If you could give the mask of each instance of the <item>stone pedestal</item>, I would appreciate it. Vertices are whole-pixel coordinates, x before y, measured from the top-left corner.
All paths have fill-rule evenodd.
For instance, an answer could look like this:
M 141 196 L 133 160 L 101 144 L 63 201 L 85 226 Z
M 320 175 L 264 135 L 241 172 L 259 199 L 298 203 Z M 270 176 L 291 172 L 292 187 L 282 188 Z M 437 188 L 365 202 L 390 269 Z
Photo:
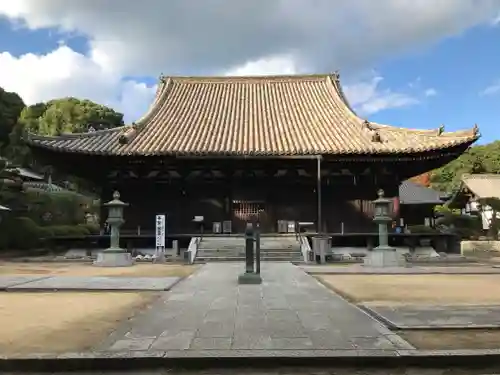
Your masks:
M 321 264 L 325 264 L 326 262 L 326 254 L 330 252 L 330 237 L 324 236 L 315 236 L 317 237 L 313 237 L 313 250 L 315 257 L 315 261 L 318 261 L 318 256 L 319 258 L 319 263 Z
M 260 284 L 262 283 L 262 279 L 260 275 L 261 274 L 253 273 L 254 272 L 249 273 L 245 272 L 245 273 L 240 275 L 238 278 L 238 284 L 245 284 L 249 285 L 251 284 L 255 285 Z
M 129 252 L 122 251 L 113 251 L 105 250 L 97 255 L 96 261 L 94 261 L 93 265 L 103 267 L 128 267 L 134 265 L 134 260 Z
M 173 240 L 172 243 L 172 247 L 174 254 L 172 255 L 176 256 L 180 255 L 179 246 L 179 241 L 177 240 Z
M 406 266 L 406 259 L 393 248 L 386 246 L 382 247 L 380 246 L 375 248 L 367 254 L 363 261 L 364 266 L 373 267 L 402 267 Z
M 153 260 L 153 263 L 157 264 L 166 263 L 166 260 L 165 253 L 162 251 L 158 253 Z

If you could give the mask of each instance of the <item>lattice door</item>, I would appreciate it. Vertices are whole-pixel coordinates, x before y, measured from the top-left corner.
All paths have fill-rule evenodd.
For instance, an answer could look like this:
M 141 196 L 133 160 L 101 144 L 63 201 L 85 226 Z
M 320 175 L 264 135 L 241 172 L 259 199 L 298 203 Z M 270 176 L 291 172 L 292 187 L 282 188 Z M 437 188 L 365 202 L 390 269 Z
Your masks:
M 253 221 L 259 221 L 260 216 L 265 212 L 265 206 L 264 202 L 252 201 L 233 201 L 233 214 L 236 219 L 246 222 Z

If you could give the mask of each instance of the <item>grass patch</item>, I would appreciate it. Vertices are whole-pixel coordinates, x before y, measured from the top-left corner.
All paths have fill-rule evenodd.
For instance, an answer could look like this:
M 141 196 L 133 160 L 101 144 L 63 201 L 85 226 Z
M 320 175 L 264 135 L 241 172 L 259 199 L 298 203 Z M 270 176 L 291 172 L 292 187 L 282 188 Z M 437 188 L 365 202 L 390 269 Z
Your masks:
M 395 305 L 483 305 L 500 304 L 500 274 L 488 275 L 320 275 L 316 276 L 323 284 L 355 303 L 362 303 L 370 305 L 382 305 L 386 306 Z
M 423 350 L 453 350 L 476 349 L 496 349 L 500 348 L 500 330 L 417 330 L 397 331 L 397 334 L 417 348 Z

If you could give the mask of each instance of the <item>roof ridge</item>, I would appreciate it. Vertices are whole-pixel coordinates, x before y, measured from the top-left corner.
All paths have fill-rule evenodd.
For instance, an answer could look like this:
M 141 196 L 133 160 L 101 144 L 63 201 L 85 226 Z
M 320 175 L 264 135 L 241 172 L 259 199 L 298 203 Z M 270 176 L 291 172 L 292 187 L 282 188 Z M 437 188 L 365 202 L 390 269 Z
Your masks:
M 358 116 L 356 112 L 350 104 L 345 94 L 340 81 L 340 75 L 339 71 L 336 71 L 332 74 L 328 75 L 326 79 L 327 79 L 328 83 L 332 85 L 336 91 L 337 94 L 345 105 L 347 109 L 353 116 L 361 121 L 362 119 Z
M 425 129 L 407 128 L 373 122 L 369 123 L 377 130 L 385 131 L 390 132 L 399 132 L 421 136 L 434 137 L 441 137 L 464 138 L 468 138 L 477 136 L 479 138 L 478 131 L 476 126 L 472 128 L 467 129 L 463 129 L 455 131 L 443 132 L 440 131 L 441 128 L 435 129 Z
M 170 79 L 176 82 L 188 83 L 192 82 L 203 83 L 210 83 L 215 82 L 226 83 L 246 81 L 274 81 L 278 82 L 289 81 L 320 81 L 330 76 L 331 74 L 324 73 L 322 74 L 299 74 L 267 75 L 246 75 L 248 76 L 240 75 L 214 76 L 168 76 L 162 75 L 159 79 Z
M 148 110 L 146 112 L 141 118 L 134 123 L 132 123 L 132 128 L 130 129 L 120 136 L 119 143 L 124 145 L 130 143 L 141 131 L 145 129 L 147 125 L 158 113 L 167 99 L 170 92 L 173 86 L 173 79 L 161 76 L 154 99 Z
M 129 124 L 125 124 L 116 127 L 105 129 L 76 133 L 64 133 L 60 135 L 43 135 L 30 132 L 27 132 L 27 137 L 31 140 L 35 140 L 40 139 L 45 140 L 56 139 L 54 140 L 63 139 L 71 139 L 78 138 L 99 136 L 103 134 L 115 132 L 124 130 L 124 128 L 128 128 L 133 126 Z

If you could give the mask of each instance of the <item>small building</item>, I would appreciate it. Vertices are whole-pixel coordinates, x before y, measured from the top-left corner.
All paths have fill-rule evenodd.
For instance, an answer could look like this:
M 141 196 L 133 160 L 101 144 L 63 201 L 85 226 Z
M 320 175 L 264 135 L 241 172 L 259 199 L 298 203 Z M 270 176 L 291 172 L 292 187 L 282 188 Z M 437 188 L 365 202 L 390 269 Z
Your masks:
M 500 203 L 500 174 L 488 174 L 463 174 L 461 181 L 460 186 L 447 203 L 448 207 L 454 209 L 460 209 L 462 214 L 477 215 L 481 217 L 483 230 L 487 230 L 490 228 L 493 216 L 496 215 L 497 219 L 500 219 L 500 213 L 497 207 L 492 207 L 494 202 Z
M 397 197 L 400 183 L 411 177 L 439 167 L 457 158 L 480 136 L 477 126 L 465 131 L 445 132 L 443 127 L 432 130 L 417 130 L 370 122 L 356 114 L 345 98 L 338 75 L 334 74 L 250 77 L 160 77 L 156 96 L 149 110 L 133 124 L 111 129 L 97 130 L 89 127 L 89 132 L 51 137 L 28 134 L 26 141 L 36 157 L 60 169 L 87 179 L 102 187 L 102 202 L 108 201 L 115 189 L 119 190 L 123 200 L 131 204 L 126 213 L 125 229 L 141 228 L 141 233 L 154 230 L 156 214 L 167 214 L 167 229 L 170 234 L 195 233 L 195 225 L 204 224 L 209 231 L 213 228 L 225 232 L 242 233 L 248 220 L 259 220 L 262 232 L 270 233 L 279 232 L 280 223 L 302 222 L 313 223 L 317 232 L 373 232 L 372 203 L 378 189 L 384 189 L 386 197 Z
M 399 211 L 398 215 L 399 221 L 398 225 L 402 227 L 403 226 L 424 225 L 433 227 L 435 218 L 434 211 L 435 206 L 443 204 L 446 199 L 446 195 L 441 192 L 432 189 L 421 185 L 410 180 L 407 180 L 402 183 L 399 188 Z

